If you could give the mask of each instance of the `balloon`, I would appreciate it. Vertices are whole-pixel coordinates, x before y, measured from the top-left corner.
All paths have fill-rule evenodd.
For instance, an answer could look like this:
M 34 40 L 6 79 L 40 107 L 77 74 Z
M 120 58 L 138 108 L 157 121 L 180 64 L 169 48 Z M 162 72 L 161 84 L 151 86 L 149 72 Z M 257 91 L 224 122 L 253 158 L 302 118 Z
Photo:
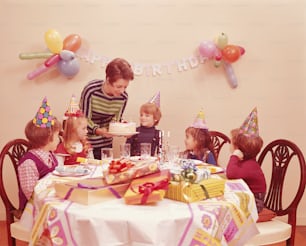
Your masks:
M 237 61 L 239 59 L 240 55 L 240 48 L 238 46 L 232 45 L 228 45 L 224 47 L 222 51 L 222 56 L 224 60 L 231 63 Z
M 78 61 L 75 57 L 74 59 L 68 61 L 64 60 L 60 60 L 57 64 L 57 67 L 61 73 L 67 77 L 72 77 L 76 75 L 79 71 L 80 66 Z
M 24 59 L 33 59 L 40 58 L 38 59 L 43 58 L 48 58 L 53 55 L 52 54 L 51 52 L 33 52 L 29 53 L 21 53 L 19 54 L 19 58 L 23 60 Z
M 223 49 L 228 43 L 228 37 L 225 33 L 221 33 L 216 39 L 216 45 L 219 49 Z
M 57 63 L 61 59 L 59 54 L 54 54 L 54 55 L 50 57 L 46 60 L 44 64 L 45 64 L 46 67 L 48 67 L 52 66 Z
M 44 36 L 45 40 L 45 42 L 49 50 L 53 53 L 59 53 L 62 49 L 63 47 L 63 43 L 62 39 L 60 35 L 57 31 L 53 29 L 49 29 L 45 34 Z
M 243 47 L 239 46 L 238 46 L 240 50 L 240 54 L 243 55 L 244 55 L 245 51 L 245 49 Z
M 236 88 L 238 85 L 237 79 L 232 66 L 231 64 L 227 62 L 223 62 L 223 66 L 225 70 L 228 80 L 229 83 L 232 88 Z
M 216 44 L 215 46 L 214 42 L 208 40 L 206 41 L 202 41 L 199 46 L 199 50 L 200 54 L 204 57 L 211 58 L 213 58 L 216 50 Z
M 42 65 L 38 67 L 38 68 L 33 71 L 29 73 L 28 73 L 27 77 L 30 81 L 31 80 L 35 78 L 41 74 L 47 71 L 48 70 L 48 66 L 47 68 L 43 63 Z
M 76 51 L 80 48 L 82 42 L 80 36 L 76 34 L 72 34 L 68 36 L 64 39 L 63 44 L 63 49 L 73 51 L 75 52 Z
M 62 60 L 66 60 L 67 61 L 71 60 L 75 58 L 75 54 L 71 51 L 67 50 L 62 50 L 60 53 L 60 57 Z

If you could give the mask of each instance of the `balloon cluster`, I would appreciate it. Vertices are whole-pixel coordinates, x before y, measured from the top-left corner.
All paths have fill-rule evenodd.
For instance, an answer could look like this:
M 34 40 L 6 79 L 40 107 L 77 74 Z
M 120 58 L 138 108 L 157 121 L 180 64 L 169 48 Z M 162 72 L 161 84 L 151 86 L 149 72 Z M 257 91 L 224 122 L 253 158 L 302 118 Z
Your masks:
M 80 36 L 76 34 L 69 34 L 63 41 L 60 35 L 55 29 L 50 29 L 45 33 L 44 38 L 45 42 L 48 48 L 49 52 L 39 52 L 23 53 L 19 54 L 19 59 L 25 59 L 48 58 L 39 67 L 27 74 L 27 79 L 31 80 L 35 78 L 41 74 L 49 70 L 50 67 L 56 65 L 60 73 L 69 78 L 75 76 L 79 71 L 80 66 L 79 62 L 76 57 L 74 52 L 80 48 L 82 42 Z
M 224 33 L 222 33 L 216 37 L 214 41 L 206 40 L 201 42 L 199 46 L 199 52 L 201 56 L 205 57 L 214 61 L 215 67 L 219 67 L 222 64 L 224 68 L 227 75 L 228 80 L 232 88 L 236 88 L 238 85 L 236 76 L 232 67 L 231 63 L 236 62 L 245 52 L 244 48 L 236 45 L 228 44 L 228 36 Z

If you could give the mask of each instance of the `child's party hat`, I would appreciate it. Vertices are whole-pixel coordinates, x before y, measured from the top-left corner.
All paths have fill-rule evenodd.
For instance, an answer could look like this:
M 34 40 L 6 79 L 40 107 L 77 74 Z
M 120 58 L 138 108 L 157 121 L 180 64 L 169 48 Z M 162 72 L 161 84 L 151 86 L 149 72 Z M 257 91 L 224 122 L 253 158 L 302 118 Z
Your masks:
M 239 132 L 247 136 L 251 136 L 255 137 L 259 136 L 258 121 L 257 110 L 256 106 L 248 116 L 241 126 Z
M 42 102 L 42 104 L 38 110 L 34 119 L 33 118 L 33 123 L 38 127 L 44 128 L 48 128 L 54 125 L 54 118 L 53 114 L 46 97 L 45 97 Z
M 68 117 L 79 117 L 83 115 L 82 111 L 80 110 L 79 105 L 76 99 L 75 95 L 72 95 L 71 99 L 70 100 L 70 104 L 66 112 L 65 111 L 65 115 L 66 119 Z
M 203 129 L 207 129 L 208 131 L 208 128 L 206 124 L 204 112 L 201 110 L 200 110 L 195 119 L 192 125 L 191 126 L 191 127 Z
M 156 93 L 149 101 L 149 103 L 154 103 L 159 109 L 160 107 L 160 92 Z

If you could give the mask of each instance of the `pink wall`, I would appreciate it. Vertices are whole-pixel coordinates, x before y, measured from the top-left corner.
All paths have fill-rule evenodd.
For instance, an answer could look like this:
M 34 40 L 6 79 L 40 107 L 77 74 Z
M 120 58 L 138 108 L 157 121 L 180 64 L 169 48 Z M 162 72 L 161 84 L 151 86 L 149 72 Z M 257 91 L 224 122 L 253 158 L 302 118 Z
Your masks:
M 157 91 L 161 91 L 161 104 L 163 115 L 159 128 L 171 131 L 171 141 L 179 144 L 183 149 L 184 130 L 192 121 L 199 109 L 203 108 L 209 127 L 228 134 L 231 129 L 239 126 L 252 109 L 258 107 L 260 132 L 266 143 L 277 138 L 287 138 L 293 140 L 305 151 L 306 147 L 304 128 L 306 124 L 305 103 L 305 45 L 304 0 L 293 1 L 289 0 L 280 1 L 236 0 L 232 1 L 168 0 L 145 1 L 129 0 L 121 1 L 91 0 L 47 1 L 29 0 L 5 0 L 0 3 L 1 14 L 0 19 L 1 37 L 0 74 L 2 79 L 0 100 L 1 104 L 0 113 L 2 117 L 0 144 L 1 148 L 8 140 L 18 137 L 24 137 L 23 130 L 27 121 L 33 117 L 43 97 L 47 96 L 55 114 L 60 118 L 66 109 L 71 93 L 79 96 L 82 88 L 91 79 L 104 78 L 104 68 L 101 62 L 101 56 L 109 58 L 124 57 L 132 63 L 163 68 L 162 73 L 155 75 L 142 73 L 128 87 L 130 98 L 125 115 L 125 119 L 137 121 L 139 105 L 146 101 Z M 47 51 L 43 33 L 54 27 L 64 37 L 77 32 L 82 38 L 83 44 L 80 51 L 88 57 L 89 50 L 99 61 L 91 63 L 82 59 L 79 73 L 71 79 L 67 79 L 54 68 L 33 80 L 27 80 L 26 75 L 45 60 L 19 60 L 18 55 L 22 52 L 32 52 Z M 235 90 L 229 86 L 224 70 L 213 66 L 212 61 L 193 67 L 187 62 L 186 70 L 178 71 L 177 65 L 172 65 L 197 54 L 198 44 L 204 40 L 213 40 L 221 32 L 227 33 L 230 43 L 243 46 L 247 52 L 233 65 L 238 81 L 238 86 Z M 305 211 L 305 197 L 299 209 L 298 223 L 306 225 L 306 216 L 299 211 Z M 226 150 L 222 161 L 225 165 L 229 154 Z M 171 66 L 171 73 L 166 72 L 165 65 Z M 1 206 L 0 219 L 5 217 Z M 296 179 L 293 172 L 291 179 Z

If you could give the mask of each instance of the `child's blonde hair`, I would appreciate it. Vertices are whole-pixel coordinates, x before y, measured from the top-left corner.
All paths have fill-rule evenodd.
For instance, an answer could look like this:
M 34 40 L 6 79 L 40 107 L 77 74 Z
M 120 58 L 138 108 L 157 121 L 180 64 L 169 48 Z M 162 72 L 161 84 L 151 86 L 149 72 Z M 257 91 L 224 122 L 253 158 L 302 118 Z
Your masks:
M 154 126 L 156 126 L 159 122 L 162 116 L 161 113 L 160 108 L 154 103 L 144 103 L 140 108 L 140 113 L 144 112 L 142 113 L 153 115 L 154 122 Z
M 50 127 L 45 127 L 45 128 L 37 126 L 33 123 L 33 120 L 30 120 L 27 124 L 25 128 L 25 134 L 30 144 L 31 148 L 40 148 L 46 146 L 48 143 L 53 141 L 54 135 L 55 133 L 60 131 L 61 127 L 61 123 L 54 116 L 54 123 L 55 124 Z
M 64 146 L 67 152 L 71 154 L 76 154 L 75 149 L 73 145 L 75 142 L 76 137 L 77 133 L 77 130 L 82 121 L 86 121 L 87 123 L 87 118 L 84 116 L 82 115 L 78 117 L 68 117 L 68 118 L 64 120 L 63 125 L 64 125 L 63 136 L 63 140 Z M 86 153 L 90 147 L 90 145 L 87 139 L 88 138 L 84 139 L 80 139 L 79 141 L 82 143 L 84 152 L 85 151 Z
M 209 150 L 209 151 L 213 152 L 213 148 L 212 144 L 211 137 L 208 130 L 207 129 L 203 129 L 192 127 L 188 127 L 187 129 L 186 127 L 185 133 L 191 135 L 194 139 L 196 143 L 195 149 L 193 151 L 196 156 L 205 156 L 207 151 Z

